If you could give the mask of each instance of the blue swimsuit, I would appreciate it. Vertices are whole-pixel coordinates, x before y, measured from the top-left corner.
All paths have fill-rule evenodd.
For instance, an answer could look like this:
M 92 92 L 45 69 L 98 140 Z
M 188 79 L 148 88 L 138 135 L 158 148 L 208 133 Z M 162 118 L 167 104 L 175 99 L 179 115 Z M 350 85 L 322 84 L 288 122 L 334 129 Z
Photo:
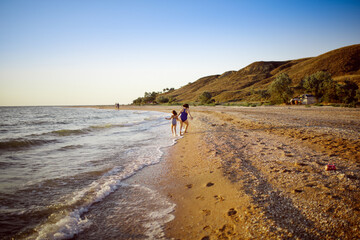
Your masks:
M 188 113 L 187 113 L 185 108 L 184 107 L 182 114 L 181 112 L 180 119 L 181 119 L 183 123 L 184 122 L 188 119 L 187 118 Z

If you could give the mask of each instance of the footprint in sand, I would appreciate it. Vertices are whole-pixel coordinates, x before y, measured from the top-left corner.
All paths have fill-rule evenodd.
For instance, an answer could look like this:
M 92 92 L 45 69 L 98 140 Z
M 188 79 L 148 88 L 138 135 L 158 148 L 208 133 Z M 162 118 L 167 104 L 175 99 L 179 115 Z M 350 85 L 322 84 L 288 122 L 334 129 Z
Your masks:
M 203 227 L 204 232 L 205 231 L 210 230 L 210 226 L 206 225 L 207 226 Z
M 205 216 L 209 216 L 211 213 L 211 211 L 207 209 L 203 209 L 205 210 L 202 210 L 202 212 Z
M 240 219 L 238 215 L 236 214 L 238 213 L 237 210 L 236 210 L 233 208 L 232 208 L 228 210 L 227 215 L 231 218 L 233 222 L 239 223 L 240 221 Z
M 225 201 L 225 198 L 219 195 L 215 195 L 214 197 L 217 201 L 215 202 L 220 202 Z
M 196 199 L 199 200 L 205 200 L 205 197 L 200 195 L 201 196 L 197 196 Z
M 221 229 L 219 229 L 218 239 L 229 239 L 230 237 L 235 235 L 234 226 L 233 226 L 229 224 L 225 224 Z
M 186 187 L 190 189 L 191 188 L 193 187 L 193 184 L 187 184 Z
M 232 209 L 229 209 L 228 214 L 227 212 L 228 216 L 233 216 L 237 214 L 237 212 L 234 208 L 230 208 Z

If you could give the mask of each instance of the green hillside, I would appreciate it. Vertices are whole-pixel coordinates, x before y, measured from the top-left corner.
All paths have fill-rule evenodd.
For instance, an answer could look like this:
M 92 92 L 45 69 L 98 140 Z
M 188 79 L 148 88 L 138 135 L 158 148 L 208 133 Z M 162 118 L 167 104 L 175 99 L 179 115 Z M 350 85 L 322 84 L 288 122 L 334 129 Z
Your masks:
M 346 80 L 351 80 L 360 86 L 360 44 L 358 44 L 337 49 L 315 57 L 285 61 L 273 61 L 267 62 L 261 61 L 253 63 L 244 68 L 237 71 L 229 71 L 222 74 L 209 76 L 201 78 L 187 85 L 173 91 L 163 94 L 164 97 L 171 97 L 178 102 L 183 102 L 187 101 L 192 102 L 197 101 L 199 96 L 204 92 L 210 92 L 213 98 L 218 102 L 247 101 L 257 100 L 261 99 L 261 91 L 267 89 L 269 84 L 281 73 L 287 73 L 292 80 L 292 85 L 297 86 L 302 79 L 307 75 L 313 74 L 319 71 L 325 71 L 330 73 L 333 79 L 339 82 Z

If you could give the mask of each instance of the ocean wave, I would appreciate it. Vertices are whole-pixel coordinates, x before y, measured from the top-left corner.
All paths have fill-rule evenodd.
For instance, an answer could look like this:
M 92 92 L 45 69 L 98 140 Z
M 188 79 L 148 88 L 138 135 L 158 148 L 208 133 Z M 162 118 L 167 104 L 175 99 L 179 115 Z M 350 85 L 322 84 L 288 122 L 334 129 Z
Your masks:
M 60 137 L 64 137 L 76 135 L 83 135 L 104 130 L 115 128 L 123 128 L 136 126 L 151 121 L 155 121 L 159 118 L 157 117 L 148 117 L 150 118 L 146 118 L 141 121 L 135 120 L 137 121 L 132 121 L 124 123 L 116 124 L 118 123 L 113 123 L 94 125 L 78 129 L 64 129 L 56 130 L 39 134 L 33 133 L 35 134 L 28 135 L 28 137 L 36 137 L 53 135 Z
M 50 134 L 61 136 L 62 136 L 79 135 L 88 133 L 89 131 L 86 129 L 80 129 L 72 130 L 68 129 L 64 129 L 62 130 L 58 130 L 50 132 Z
M 15 164 L 9 161 L 4 162 L 6 161 L 0 161 L 0 168 L 4 169 L 14 165 Z
M 0 150 L 7 150 L 20 149 L 37 146 L 41 146 L 42 145 L 52 143 L 57 141 L 55 140 L 48 140 L 30 139 L 26 139 L 21 138 L 17 139 L 14 139 L 2 142 L 0 142 Z
M 32 121 L 26 122 L 23 124 L 29 125 L 27 126 L 40 125 L 46 125 L 51 124 L 51 122 L 47 120 L 36 120 Z
M 83 145 L 69 145 L 67 146 L 62 147 L 58 150 L 61 151 L 65 151 L 69 150 L 78 149 L 83 147 Z
M 95 131 L 99 131 L 107 129 L 116 128 L 127 127 L 132 126 L 137 123 L 128 123 L 124 124 L 111 124 L 93 125 L 85 128 L 79 129 L 65 129 L 53 131 L 49 133 L 45 133 L 41 135 L 49 135 L 47 134 L 54 135 L 61 136 L 61 137 L 74 135 L 78 135 L 87 134 Z
M 128 125 L 126 124 L 105 124 L 101 125 L 97 125 L 91 126 L 88 128 L 96 130 L 97 129 L 107 129 L 112 128 L 125 127 Z
M 63 216 L 53 216 L 52 223 L 49 219 L 49 222 L 41 226 L 41 229 L 37 230 L 37 229 L 34 230 L 38 231 L 38 236 L 34 236 L 25 239 L 34 239 L 38 240 L 47 239 L 68 239 L 74 237 L 74 235 L 84 230 L 89 227 L 90 227 L 91 223 L 89 222 L 87 218 L 81 218 L 82 214 L 87 211 L 87 209 L 81 208 L 73 211 Z
M 145 167 L 159 162 L 163 153 L 158 147 L 155 152 L 146 153 L 124 168 L 120 167 L 115 167 L 103 174 L 101 177 L 82 189 L 64 198 L 66 200 L 54 209 L 60 210 L 52 213 L 45 222 L 35 228 L 35 233 L 26 239 L 68 239 L 79 233 L 91 225 L 91 221 L 83 217 L 84 214 L 89 211 L 90 207 L 94 204 L 101 201 L 110 194 L 118 189 L 123 184 L 122 181 L 132 176 Z

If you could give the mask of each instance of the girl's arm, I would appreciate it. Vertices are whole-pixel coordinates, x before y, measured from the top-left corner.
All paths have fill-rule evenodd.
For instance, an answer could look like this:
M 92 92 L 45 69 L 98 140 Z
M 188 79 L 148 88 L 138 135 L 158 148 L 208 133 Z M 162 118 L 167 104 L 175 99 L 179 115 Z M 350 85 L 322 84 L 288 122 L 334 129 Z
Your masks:
M 183 111 L 183 109 L 181 109 L 178 114 L 177 116 L 180 116 Z
M 190 110 L 189 109 L 187 110 L 189 115 L 192 120 L 193 118 L 190 113 Z

